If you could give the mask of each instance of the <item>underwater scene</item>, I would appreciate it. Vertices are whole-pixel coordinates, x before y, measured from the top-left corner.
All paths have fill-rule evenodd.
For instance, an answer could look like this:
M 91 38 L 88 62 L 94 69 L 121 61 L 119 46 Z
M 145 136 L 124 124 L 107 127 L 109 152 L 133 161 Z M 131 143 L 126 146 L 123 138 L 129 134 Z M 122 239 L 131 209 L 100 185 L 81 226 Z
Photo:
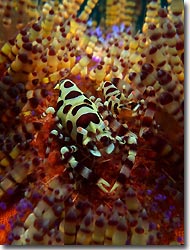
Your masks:
M 0 0 L 0 160 L 0 245 L 50 245 L 54 246 L 73 245 L 107 245 L 117 246 L 132 245 L 136 246 L 153 245 L 184 246 L 184 4 L 183 0 L 132 0 L 6 0 Z

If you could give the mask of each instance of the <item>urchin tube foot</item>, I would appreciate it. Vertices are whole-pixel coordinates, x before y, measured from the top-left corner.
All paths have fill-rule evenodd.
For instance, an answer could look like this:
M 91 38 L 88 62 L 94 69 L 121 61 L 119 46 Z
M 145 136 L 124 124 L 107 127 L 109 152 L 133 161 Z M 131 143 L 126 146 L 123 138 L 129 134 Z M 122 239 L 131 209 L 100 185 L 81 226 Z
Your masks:
M 101 157 L 101 154 L 97 148 L 96 147 L 93 149 L 89 149 L 90 153 L 95 156 L 97 157 Z
M 121 184 L 120 183 L 116 181 L 109 192 L 112 193 L 113 192 L 121 186 Z
M 108 193 L 109 191 L 107 189 L 108 187 L 109 189 L 110 185 L 105 179 L 101 178 L 100 178 L 96 184 L 104 193 Z
M 111 154 L 115 148 L 114 144 L 112 142 L 106 149 L 106 153 L 109 154 Z
M 124 186 L 130 176 L 131 170 L 125 165 L 123 165 L 121 169 L 118 177 L 116 181 L 112 187 L 110 191 L 110 193 L 123 186 L 123 184 Z

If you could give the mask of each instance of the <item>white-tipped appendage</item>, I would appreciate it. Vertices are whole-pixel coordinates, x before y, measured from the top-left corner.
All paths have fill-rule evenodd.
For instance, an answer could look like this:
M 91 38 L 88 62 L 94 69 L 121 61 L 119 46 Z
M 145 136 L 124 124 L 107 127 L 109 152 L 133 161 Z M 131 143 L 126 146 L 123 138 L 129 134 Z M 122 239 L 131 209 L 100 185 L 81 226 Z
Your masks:
M 109 154 L 111 154 L 113 151 L 115 147 L 113 143 L 111 143 L 106 149 L 106 153 Z
M 48 107 L 46 110 L 46 114 L 50 114 L 48 113 L 53 114 L 55 113 L 55 109 L 52 107 Z
M 77 133 L 79 133 L 86 136 L 88 132 L 87 130 L 81 127 L 77 127 Z

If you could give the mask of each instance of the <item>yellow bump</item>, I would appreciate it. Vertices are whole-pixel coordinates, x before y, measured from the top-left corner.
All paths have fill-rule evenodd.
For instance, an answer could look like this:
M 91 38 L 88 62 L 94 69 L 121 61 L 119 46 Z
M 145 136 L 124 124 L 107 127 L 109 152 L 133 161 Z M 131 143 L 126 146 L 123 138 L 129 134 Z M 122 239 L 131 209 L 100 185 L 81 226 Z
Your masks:
M 173 13 L 177 12 L 178 13 L 182 12 L 184 8 L 184 4 L 182 0 L 173 0 L 171 3 L 170 8 L 171 6 L 171 10 Z
M 89 72 L 89 77 L 91 80 L 95 80 L 96 78 L 96 74 L 94 70 L 95 69 L 91 69 L 90 74 Z
M 171 67 L 168 63 L 164 63 L 166 64 L 161 68 L 166 71 L 171 71 Z
M 138 47 L 138 41 L 134 40 L 132 42 L 131 40 L 129 47 L 131 48 L 129 49 L 136 50 Z
M 18 183 L 22 183 L 25 178 L 26 178 L 27 174 L 26 170 L 21 167 L 19 167 L 17 166 L 16 168 L 12 169 L 10 173 L 13 179 Z
M 9 43 L 5 43 L 1 49 L 1 50 L 4 54 L 8 56 L 11 51 L 11 47 Z
M 27 116 L 31 115 L 31 111 L 26 111 L 21 113 L 25 116 Z
M 51 56 L 49 55 L 47 63 L 50 68 L 48 69 L 51 70 L 52 72 L 56 70 L 57 70 L 57 63 L 58 65 L 57 55 Z
M 96 219 L 95 225 L 94 232 L 92 236 L 92 238 L 95 244 L 103 244 L 104 240 L 104 236 L 106 227 L 106 222 L 103 214 L 103 212 L 97 220 Z
M 50 81 L 53 82 L 58 81 L 60 78 L 59 72 L 56 72 L 52 73 L 49 77 Z
M 89 54 L 93 53 L 93 49 L 92 48 L 88 46 L 85 51 L 86 51 L 87 54 Z
M 113 72 L 111 71 L 109 71 L 111 72 L 106 75 L 104 80 L 109 81 L 111 81 L 112 76 Z
M 62 67 L 65 69 L 70 69 L 70 62 L 68 58 L 66 56 L 65 60 L 62 61 Z
M 140 73 L 141 71 L 141 66 L 137 63 L 136 63 L 132 66 L 132 70 L 136 72 L 136 73 Z
M 9 160 L 8 162 L 7 158 L 5 158 L 0 161 L 0 165 L 4 166 L 5 167 L 9 167 L 10 165 Z
M 65 230 L 64 228 L 65 220 L 66 219 L 63 219 L 59 225 L 59 230 L 63 235 Z
M 82 67 L 88 66 L 87 65 L 89 62 L 89 58 L 86 56 L 82 58 L 79 62 Z
M 72 69 L 71 72 L 73 75 L 77 75 L 80 71 L 81 68 L 78 62 Z
M 169 245 L 174 246 L 180 245 L 180 243 L 176 241 L 171 241 L 169 244 Z
M 84 12 L 82 12 L 79 17 L 82 21 L 83 19 L 83 21 L 88 19 L 88 15 Z
M 171 64 L 177 65 L 180 64 L 180 60 L 181 61 L 179 57 L 180 56 L 172 56 L 170 59 Z
M 81 71 L 80 72 L 81 76 L 84 78 L 87 74 L 87 67 L 83 67 Z
M 0 187 L 0 200 L 4 194 L 4 192 Z
M 145 33 L 147 32 L 148 28 L 148 23 L 145 22 L 143 25 L 142 32 Z
M 105 78 L 106 73 L 103 69 L 101 70 L 97 70 L 96 73 L 96 80 L 99 82 L 103 81 L 104 77 Z
M 36 219 L 36 215 L 35 217 L 34 213 L 30 213 L 32 214 L 29 214 L 24 223 L 24 226 L 27 228 L 31 227 L 29 226 L 33 224 Z
M 15 158 L 19 155 L 20 151 L 17 145 L 16 145 L 9 154 L 10 155 L 12 159 L 17 159 Z
M 1 182 L 1 188 L 5 191 L 6 191 L 11 188 L 14 187 L 14 184 L 10 179 L 6 178 Z
M 164 61 L 166 61 L 166 58 L 160 50 L 157 50 L 153 57 L 153 60 L 156 66 L 160 64 L 163 64 Z
M 34 90 L 31 90 L 27 91 L 26 95 L 27 99 L 29 99 L 33 97 L 34 95 Z
M 6 62 L 6 57 L 2 54 L 0 54 L 0 64 L 4 64 L 5 60 Z
M 125 217 L 122 217 L 118 225 L 117 224 L 117 228 L 114 233 L 112 239 L 112 245 L 124 245 L 126 244 L 127 236 L 127 230 L 126 221 Z
M 117 211 L 115 211 L 110 218 L 108 222 L 108 226 L 107 224 L 105 235 L 107 239 L 106 238 L 106 243 L 109 243 L 110 239 L 112 239 L 112 237 L 116 229 L 118 222 L 119 215 L 118 215 Z
M 11 66 L 12 70 L 17 72 L 21 70 L 23 68 L 23 64 L 18 58 L 18 56 L 15 60 L 15 61 L 12 62 Z
M 74 34 L 75 34 L 77 29 L 78 29 L 79 25 L 78 24 L 75 20 L 71 19 L 70 24 L 70 32 Z
M 184 72 L 181 72 L 181 73 L 177 75 L 179 81 L 184 81 Z
M 20 49 L 23 43 L 22 37 L 23 37 L 21 34 L 20 32 L 16 37 L 16 43 L 15 48 L 16 46 L 18 51 L 18 46 Z
M 76 239 L 76 243 L 82 245 L 90 245 L 92 240 L 93 226 L 93 219 L 92 212 L 93 211 L 89 210 L 88 214 L 84 217 L 80 225 L 80 227 L 77 233 Z
M 46 77 L 42 79 L 42 83 L 46 84 L 49 83 L 49 79 L 50 78 Z
M 80 43 L 81 48 L 82 47 L 86 47 L 89 41 L 89 36 L 88 36 L 84 34 L 81 38 L 80 36 L 80 42 L 79 40 Z
M 141 55 L 136 54 L 135 52 L 134 54 L 130 55 L 130 62 L 134 64 L 138 63 L 138 61 L 140 61 L 142 59 Z
M 73 244 L 75 243 L 76 231 L 77 216 L 75 208 L 74 207 L 70 209 L 66 215 L 65 219 L 64 228 L 64 244 L 69 245 Z
M 88 4 L 89 8 L 93 9 L 95 5 L 96 4 L 92 2 L 88 2 Z
M 181 65 L 178 65 L 173 67 L 173 71 L 177 74 L 180 74 L 182 72 L 182 68 Z

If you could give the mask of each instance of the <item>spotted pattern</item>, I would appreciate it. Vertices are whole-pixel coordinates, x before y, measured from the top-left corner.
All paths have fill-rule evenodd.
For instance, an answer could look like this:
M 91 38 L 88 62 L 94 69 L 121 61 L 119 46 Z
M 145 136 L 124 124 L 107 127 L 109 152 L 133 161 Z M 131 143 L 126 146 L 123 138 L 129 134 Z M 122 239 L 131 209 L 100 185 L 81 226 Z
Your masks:
M 111 189 L 110 192 L 116 189 L 121 184 L 122 186 L 129 176 L 129 175 L 134 163 L 136 155 L 136 148 L 137 144 L 136 135 L 129 131 L 126 124 L 117 123 L 117 125 L 114 124 L 112 129 L 112 112 L 107 112 L 106 121 L 105 117 L 99 108 L 102 107 L 102 112 L 105 109 L 113 109 L 116 114 L 123 104 L 119 103 L 125 96 L 109 81 L 102 83 L 103 92 L 105 93 L 105 97 L 108 101 L 108 105 L 98 100 L 92 101 L 88 99 L 78 87 L 71 80 L 67 79 L 62 81 L 55 87 L 59 89 L 59 97 L 57 101 L 57 106 L 55 115 L 58 119 L 58 131 L 54 130 L 52 131 L 52 135 L 59 136 L 60 127 L 63 129 L 63 133 L 62 138 L 64 138 L 64 132 L 75 142 L 76 146 L 63 145 L 60 151 L 62 156 L 62 159 L 67 161 L 70 167 L 74 172 L 79 174 L 90 182 L 92 181 L 98 185 L 103 192 L 108 192 L 107 187 L 111 185 L 100 177 L 95 174 L 92 170 L 78 161 L 73 154 L 73 146 L 77 152 L 79 146 L 85 147 L 94 157 L 101 157 L 103 151 L 103 154 L 111 154 L 116 148 L 116 152 L 122 145 L 124 153 L 121 160 L 122 165 L 116 182 Z
M 81 127 L 89 132 L 96 134 L 96 130 L 99 130 L 100 133 L 104 133 L 105 124 L 102 118 L 97 109 L 96 105 L 90 101 L 76 85 L 72 81 L 67 79 L 59 83 L 59 90 L 60 92 L 57 104 L 57 115 L 66 131 L 71 137 L 75 141 L 77 141 L 78 133 L 76 128 Z M 81 140 L 84 141 L 85 137 Z
M 125 104 L 121 103 L 126 101 L 126 98 L 123 93 L 121 93 L 119 89 L 116 87 L 114 85 L 111 81 L 106 81 L 101 83 L 100 89 L 102 90 L 105 99 L 108 103 L 108 109 L 112 111 L 113 113 L 118 114 L 121 108 L 125 107 Z

